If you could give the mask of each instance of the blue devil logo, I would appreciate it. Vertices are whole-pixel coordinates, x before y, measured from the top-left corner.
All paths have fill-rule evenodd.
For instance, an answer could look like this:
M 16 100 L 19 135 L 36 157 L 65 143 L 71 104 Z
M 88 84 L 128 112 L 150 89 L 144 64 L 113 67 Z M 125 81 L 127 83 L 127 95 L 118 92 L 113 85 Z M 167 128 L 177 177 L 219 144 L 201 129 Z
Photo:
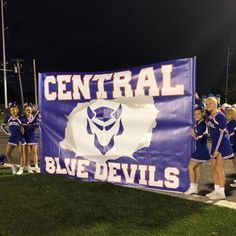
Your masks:
M 121 118 L 122 108 L 121 103 L 118 108 L 115 110 L 111 108 L 107 107 L 100 107 L 94 110 L 92 110 L 89 106 L 87 109 L 87 131 L 89 134 L 94 136 L 94 144 L 97 149 L 104 155 L 111 149 L 113 148 L 114 144 L 114 137 L 122 134 L 124 130 Z

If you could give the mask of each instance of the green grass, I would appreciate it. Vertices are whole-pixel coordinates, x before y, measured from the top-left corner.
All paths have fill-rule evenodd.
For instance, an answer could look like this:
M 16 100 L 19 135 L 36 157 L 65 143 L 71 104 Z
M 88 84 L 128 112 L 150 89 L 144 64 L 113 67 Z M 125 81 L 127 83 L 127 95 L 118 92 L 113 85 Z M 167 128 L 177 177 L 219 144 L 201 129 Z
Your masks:
M 236 235 L 236 211 L 230 209 L 218 207 L 176 198 L 149 192 L 126 188 L 112 185 L 108 183 L 92 183 L 82 182 L 68 178 L 45 175 L 32 175 L 14 176 L 10 175 L 8 170 L 4 169 L 0 169 L 0 236 L 11 235 L 28 235 L 32 236 L 41 235 L 66 235 L 70 236 L 77 235 L 153 235 L 198 235 Z

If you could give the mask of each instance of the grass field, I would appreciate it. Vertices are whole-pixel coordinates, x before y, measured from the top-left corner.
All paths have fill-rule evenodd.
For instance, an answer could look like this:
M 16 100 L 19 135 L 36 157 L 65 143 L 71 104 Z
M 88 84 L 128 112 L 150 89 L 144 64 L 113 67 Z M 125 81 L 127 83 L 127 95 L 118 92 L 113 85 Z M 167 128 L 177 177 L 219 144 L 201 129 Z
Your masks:
M 7 169 L 0 169 L 0 236 L 10 235 L 14 236 L 21 235 L 28 235 L 32 236 L 39 235 L 73 235 L 165 235 L 188 235 L 223 235 L 227 236 L 232 235 L 236 235 L 236 211 L 231 209 L 223 208 L 157 194 L 123 187 L 116 186 L 106 183 L 90 183 L 82 182 L 68 178 L 36 174 L 34 175 L 12 176 Z

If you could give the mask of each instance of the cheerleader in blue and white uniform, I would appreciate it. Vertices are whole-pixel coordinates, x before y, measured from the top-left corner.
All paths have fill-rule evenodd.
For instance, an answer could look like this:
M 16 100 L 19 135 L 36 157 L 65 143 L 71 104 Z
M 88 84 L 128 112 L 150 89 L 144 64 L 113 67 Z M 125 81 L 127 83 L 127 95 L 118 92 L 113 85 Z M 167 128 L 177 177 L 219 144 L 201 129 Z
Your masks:
M 5 155 L 6 155 L 11 165 L 13 175 L 14 174 L 21 175 L 23 172 L 24 167 L 25 163 L 25 145 L 26 143 L 23 135 L 21 131 L 22 124 L 21 120 L 19 116 L 19 110 L 16 104 L 17 103 L 10 103 L 10 107 L 9 112 L 10 110 L 10 115 L 7 116 L 1 126 L 1 127 L 5 133 L 9 136 L 9 140 L 7 144 Z M 12 152 L 13 150 L 17 145 L 18 147 L 20 158 L 20 168 L 16 174 L 16 165 L 13 164 Z M 8 129 L 5 127 L 8 126 Z
M 212 142 L 211 152 L 211 156 L 212 172 L 214 183 L 214 191 L 206 195 L 208 197 L 212 200 L 216 200 L 225 199 L 225 181 L 224 162 L 225 160 L 233 157 L 234 156 L 232 148 L 229 140 L 226 133 L 226 118 L 224 114 L 218 110 L 217 106 L 217 102 L 216 98 L 212 97 L 208 97 L 206 101 L 206 108 L 210 114 L 207 122 L 208 128 Z
M 30 166 L 30 155 L 33 155 L 34 159 L 35 171 L 39 173 L 38 160 L 38 143 L 36 137 L 36 130 L 39 126 L 38 116 L 39 112 L 35 112 L 37 113 L 33 116 L 32 114 L 33 110 L 33 108 L 31 104 L 25 104 L 24 115 L 22 118 L 22 121 L 24 129 L 24 137 L 26 141 L 26 152 L 27 168 L 29 173 L 31 173 L 33 172 Z
M 207 140 L 208 136 L 207 127 L 204 118 L 204 110 L 199 107 L 198 107 L 194 109 L 195 126 L 191 130 L 192 136 L 195 138 L 196 142 L 196 150 L 192 153 L 189 165 L 188 167 L 189 169 L 190 186 L 189 189 L 183 194 L 188 195 L 198 193 L 198 184 L 200 177 L 200 168 L 203 162 L 209 161 L 210 159 L 209 151 L 207 145 Z
M 226 110 L 227 126 L 227 134 L 231 144 L 233 151 L 234 154 L 233 163 L 235 171 L 236 171 L 236 109 L 232 107 L 231 107 Z M 236 180 L 234 180 L 234 183 L 230 184 L 231 187 L 236 187 Z

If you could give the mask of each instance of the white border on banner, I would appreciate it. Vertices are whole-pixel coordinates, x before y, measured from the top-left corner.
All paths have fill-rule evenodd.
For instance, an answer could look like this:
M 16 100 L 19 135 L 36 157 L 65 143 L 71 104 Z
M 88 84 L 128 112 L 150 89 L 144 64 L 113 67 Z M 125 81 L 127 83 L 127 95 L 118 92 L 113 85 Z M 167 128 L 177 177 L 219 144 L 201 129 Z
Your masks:
M 131 186 L 121 185 L 124 187 L 133 188 L 138 190 L 142 190 L 146 191 L 160 194 L 174 197 L 181 198 L 186 200 L 190 200 L 200 202 L 207 204 L 211 204 L 216 206 L 228 208 L 236 210 L 236 202 L 225 200 L 212 201 L 205 197 L 201 195 L 195 194 L 188 196 L 185 195 L 181 192 L 168 190 L 164 190 L 148 188 L 144 188 L 136 186 Z M 121 186 L 120 184 L 119 186 Z

